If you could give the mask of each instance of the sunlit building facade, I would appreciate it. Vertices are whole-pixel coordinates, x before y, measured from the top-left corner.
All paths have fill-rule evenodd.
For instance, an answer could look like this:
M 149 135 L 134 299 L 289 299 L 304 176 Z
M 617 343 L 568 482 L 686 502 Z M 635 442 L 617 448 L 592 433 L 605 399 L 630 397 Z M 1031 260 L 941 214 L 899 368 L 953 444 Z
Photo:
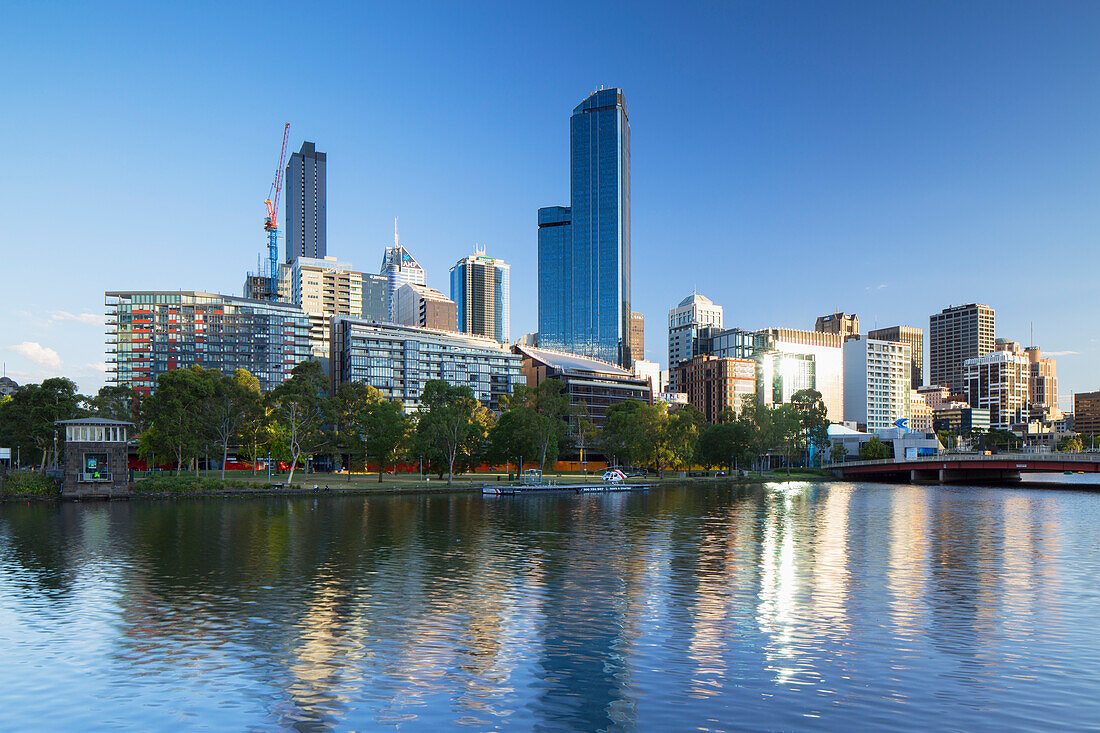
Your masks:
M 482 250 L 461 260 L 450 269 L 451 299 L 455 303 L 457 315 L 457 327 L 459 332 L 488 337 L 505 344 L 510 343 L 510 266 L 501 260 L 487 257 Z
M 884 341 L 856 336 L 850 338 L 843 344 L 844 384 L 844 419 L 862 426 L 867 432 L 894 427 L 896 421 L 910 419 L 911 388 L 909 378 L 911 363 L 910 347 L 907 343 Z
M 231 375 L 237 369 L 245 369 L 258 379 L 262 390 L 267 391 L 283 383 L 294 366 L 310 357 L 309 322 L 305 313 L 295 304 L 255 300 L 232 296 L 192 291 L 110 291 L 105 293 L 107 339 L 106 358 L 108 384 L 130 387 L 143 394 L 152 393 L 159 376 L 165 372 L 197 365 Z
M 979 358 L 964 361 L 964 370 L 967 400 L 971 407 L 989 410 L 991 427 L 1007 430 L 1013 425 L 1027 422 L 1029 414 L 1028 404 L 1030 387 L 1030 362 L 1027 356 L 1010 350 L 999 350 Z
M 379 274 L 387 278 L 386 309 L 386 320 L 390 322 L 396 322 L 396 309 L 397 291 L 404 284 L 424 285 L 426 281 L 425 271 L 406 249 L 396 242 L 397 238 L 395 233 L 395 245 L 385 249 Z
M 991 307 L 981 304 L 971 304 L 949 307 L 930 317 L 929 340 L 929 384 L 946 385 L 954 396 L 967 393 L 964 362 L 969 359 L 981 357 L 994 351 L 995 337 L 995 312 Z

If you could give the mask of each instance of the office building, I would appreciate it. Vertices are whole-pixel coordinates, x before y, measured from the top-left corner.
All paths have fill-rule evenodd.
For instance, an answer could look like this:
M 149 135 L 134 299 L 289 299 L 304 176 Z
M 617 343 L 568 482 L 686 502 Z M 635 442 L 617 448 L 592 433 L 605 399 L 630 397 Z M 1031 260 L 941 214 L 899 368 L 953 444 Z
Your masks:
M 711 333 L 711 328 L 719 330 L 723 327 L 723 306 L 715 304 L 704 295 L 695 292 L 685 298 L 674 308 L 669 310 L 668 321 L 668 362 L 670 373 L 674 371 L 679 364 L 690 359 L 698 353 L 709 353 L 701 349 L 699 342 L 701 329 L 706 334 Z M 670 374 L 670 378 L 674 381 L 676 375 Z
M 590 420 L 598 428 L 605 424 L 607 410 L 610 406 L 632 399 L 652 403 L 652 394 L 649 379 L 637 377 L 615 364 L 587 357 L 539 348 L 515 345 L 512 350 L 523 358 L 523 370 L 527 386 L 536 387 L 547 379 L 556 379 L 562 382 L 564 393 L 568 395 L 571 407 L 578 409 L 582 402 Z M 570 418 L 571 426 L 575 418 Z
M 326 154 L 317 151 L 314 142 L 304 142 L 299 152 L 292 154 L 285 173 L 285 199 L 286 211 L 284 220 L 286 261 L 290 265 L 297 257 L 308 257 L 322 259 L 327 255 L 326 176 Z
M 662 378 L 663 372 L 660 367 L 659 363 L 640 359 L 635 360 L 630 370 L 635 377 L 648 381 L 652 395 L 665 391 L 664 387 L 666 386 Z
M 230 375 L 237 369 L 245 369 L 258 379 L 262 390 L 267 391 L 283 383 L 293 367 L 309 358 L 309 323 L 305 313 L 295 304 L 247 299 L 240 297 L 192 291 L 110 291 L 105 293 L 107 339 L 106 358 L 108 384 L 133 388 L 146 396 L 155 388 L 157 378 L 166 371 L 200 366 Z
M 933 410 L 933 428 L 935 432 L 945 432 L 955 435 L 967 435 L 974 431 L 987 432 L 991 426 L 990 413 L 989 409 L 973 408 L 966 403 L 948 402 Z
M 911 389 L 910 394 L 910 416 L 909 427 L 911 431 L 925 433 L 932 432 L 933 410 L 924 394 L 916 390 Z
M 746 399 L 756 399 L 757 361 L 750 359 L 735 359 L 699 354 L 675 367 L 678 374 L 676 380 L 681 392 L 686 393 L 688 402 L 700 410 L 708 422 L 717 423 L 722 413 L 728 409 L 740 413 Z
M 1028 405 L 1030 374 L 1030 362 L 1027 356 L 1011 349 L 1005 348 L 977 358 L 967 359 L 964 363 L 964 372 L 968 405 L 972 407 L 989 410 L 991 427 L 1007 430 L 1013 425 L 1027 422 L 1029 413 Z
M 895 326 L 868 331 L 867 338 L 884 341 L 901 342 L 909 344 L 912 358 L 910 373 L 911 388 L 916 389 L 923 385 L 924 363 L 924 341 L 922 329 L 908 326 Z
M 916 389 L 931 410 L 935 410 L 945 403 L 950 401 L 951 394 L 948 387 L 940 385 L 923 385 Z
M 1100 436 L 1100 391 L 1074 394 L 1073 430 L 1079 434 L 1090 436 Z
M 457 328 L 459 332 L 488 337 L 505 344 L 510 343 L 510 266 L 502 260 L 486 257 L 483 249 L 457 262 L 450 270 L 451 298 L 455 303 L 457 314 Z
M 841 312 L 837 312 L 829 315 L 820 316 L 816 319 L 815 328 L 816 332 L 833 334 L 837 334 L 843 337 L 855 335 L 859 335 L 859 320 L 857 314 L 849 314 Z
M 644 360 L 644 314 L 637 312 L 630 313 L 629 334 L 629 351 L 630 364 L 640 360 Z
M 419 264 L 408 252 L 405 248 L 397 243 L 397 235 L 395 231 L 395 245 L 385 249 L 379 274 L 387 278 L 386 308 L 387 320 L 391 322 L 396 322 L 396 302 L 398 289 L 405 284 L 425 285 L 426 281 L 425 273 Z
M 456 322 L 457 316 L 456 304 L 439 291 L 423 285 L 405 284 L 398 289 L 395 308 L 396 322 L 401 325 L 451 332 L 457 332 Z
M 867 431 L 893 428 L 897 420 L 910 418 L 911 389 L 909 379 L 911 357 L 909 344 L 899 342 L 891 342 L 855 336 L 848 339 L 843 346 L 844 402 L 844 419 L 864 426 Z
M 249 299 L 266 300 L 271 300 L 271 282 L 270 275 L 258 266 L 256 272 L 247 272 L 242 291 L 242 296 Z M 291 271 L 291 266 L 280 262 L 277 266 L 277 276 L 276 280 L 277 294 L 276 300 L 284 302 L 292 302 Z
M 511 394 L 515 386 L 524 383 L 520 358 L 494 340 L 476 336 L 423 329 L 338 316 L 334 319 L 331 357 L 333 390 L 343 383 L 358 381 L 373 385 L 388 399 L 401 400 L 407 411 L 418 409 L 425 382 L 432 380 L 442 380 L 456 386 L 468 386 L 479 401 L 491 410 L 499 410 L 501 397 Z
M 947 385 L 953 395 L 965 394 L 966 388 L 963 363 L 968 359 L 979 358 L 994 351 L 995 311 L 987 305 L 971 303 L 971 304 L 949 307 L 930 317 L 929 342 L 929 384 Z
M 310 323 L 310 344 L 312 357 L 324 360 L 328 360 L 332 316 L 343 315 L 377 321 L 384 321 L 384 298 L 387 282 L 382 276 L 358 272 L 350 263 L 340 262 L 335 257 L 327 256 L 322 259 L 307 257 L 297 257 L 290 267 L 291 298 L 308 316 Z
M 812 388 L 820 393 L 827 410 L 827 418 L 832 422 L 842 422 L 844 410 L 844 367 L 842 347 L 845 336 L 838 334 L 781 328 L 768 328 L 758 332 L 752 341 L 759 345 L 758 359 L 762 367 L 758 384 L 758 396 L 763 404 L 779 404 L 789 402 L 794 393 L 805 388 Z M 761 355 L 769 353 L 769 357 L 765 359 Z
M 539 333 L 542 346 L 628 366 L 632 360 L 629 341 L 631 306 L 630 167 L 630 127 L 623 93 L 619 88 L 595 91 L 574 109 L 570 121 L 570 207 L 552 207 L 539 209 Z
M 1029 401 L 1032 409 L 1042 408 L 1049 414 L 1057 409 L 1057 382 L 1056 359 L 1042 357 L 1039 346 L 1031 346 L 1024 350 L 1029 360 L 1030 377 L 1029 386 Z

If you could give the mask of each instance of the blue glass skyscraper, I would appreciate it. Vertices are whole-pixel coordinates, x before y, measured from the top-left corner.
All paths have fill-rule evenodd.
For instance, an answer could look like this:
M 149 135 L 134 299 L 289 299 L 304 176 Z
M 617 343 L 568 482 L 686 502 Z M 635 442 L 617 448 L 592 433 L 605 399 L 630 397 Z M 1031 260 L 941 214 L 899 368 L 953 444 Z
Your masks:
M 630 131 L 624 96 L 619 88 L 595 91 L 573 110 L 570 125 L 571 207 L 547 207 L 539 210 L 539 346 L 594 357 L 628 366 L 633 362 L 629 347 L 631 301 L 630 254 Z

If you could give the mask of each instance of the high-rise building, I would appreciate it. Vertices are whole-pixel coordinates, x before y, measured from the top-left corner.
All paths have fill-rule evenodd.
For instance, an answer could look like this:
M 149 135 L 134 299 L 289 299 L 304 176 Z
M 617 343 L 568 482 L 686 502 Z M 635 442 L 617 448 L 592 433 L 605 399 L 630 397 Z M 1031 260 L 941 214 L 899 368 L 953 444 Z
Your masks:
M 829 315 L 819 316 L 816 320 L 815 331 L 823 333 L 838 334 L 844 337 L 855 335 L 859 335 L 859 320 L 857 314 L 849 314 L 841 312 L 837 312 Z
M 971 304 L 949 307 L 930 317 L 929 344 L 929 384 L 948 386 L 952 395 L 965 394 L 966 388 L 963 363 L 968 359 L 981 357 L 994 351 L 995 310 L 986 305 L 971 303 Z
M 397 292 L 395 310 L 396 322 L 401 325 L 456 333 L 457 312 L 455 303 L 438 290 L 422 285 L 408 283 L 401 286 Z
M 637 361 L 644 360 L 644 314 L 637 312 L 630 313 L 629 336 L 629 363 L 632 364 Z
M 270 292 L 271 279 L 269 275 L 265 273 L 258 267 L 256 272 L 247 272 L 242 292 L 243 297 L 252 299 L 265 300 L 272 300 Z M 277 300 L 284 302 L 292 302 L 291 273 L 291 267 L 285 263 L 277 263 Z
M 924 357 L 924 342 L 922 329 L 908 326 L 894 326 L 869 331 L 867 335 L 869 339 L 898 342 L 903 342 L 909 344 L 912 358 L 910 373 L 911 386 L 914 390 L 923 385 Z
M 909 379 L 911 361 L 910 348 L 907 343 L 884 341 L 856 336 L 846 341 L 843 347 L 844 375 L 844 419 L 866 426 L 867 431 L 893 428 L 896 420 L 910 418 L 911 389 Z
M 284 223 L 286 248 L 286 263 L 291 263 L 298 257 L 324 258 L 327 254 L 326 175 L 326 154 L 317 151 L 314 142 L 304 142 L 299 152 L 292 155 L 287 165 L 285 177 L 285 193 L 286 211 Z
M 721 329 L 723 324 L 723 306 L 714 304 L 707 296 L 694 292 L 685 298 L 674 308 L 670 309 L 668 319 L 668 363 L 673 387 L 675 392 L 676 366 L 700 353 L 710 353 L 700 346 L 700 332 L 710 333 L 709 329 Z
M 490 338 L 505 344 L 510 343 L 510 266 L 501 260 L 485 256 L 484 251 L 478 251 L 473 255 L 465 257 L 450 269 L 451 287 L 451 298 L 456 305 L 458 331 Z
M 1004 348 L 977 358 L 967 359 L 964 363 L 964 370 L 967 400 L 971 407 L 989 410 L 991 427 L 1009 430 L 1013 424 L 1027 423 L 1029 414 L 1028 405 L 1031 369 L 1028 357 L 1017 350 Z
M 546 347 L 626 365 L 631 360 L 629 339 L 631 308 L 630 165 L 630 127 L 623 93 L 618 89 L 596 90 L 574 109 L 570 120 L 571 206 L 539 209 L 539 343 Z
M 948 387 L 941 385 L 923 385 L 915 389 L 923 398 L 929 407 L 933 411 L 942 405 L 950 401 L 951 393 Z
M 680 373 L 675 380 L 680 387 L 679 391 L 687 394 L 688 402 L 700 410 L 709 423 L 716 423 L 725 410 L 730 409 L 737 413 L 743 408 L 745 398 L 755 399 L 757 362 L 751 359 L 732 359 L 700 354 L 679 364 L 675 370 Z
M 933 409 L 926 398 L 925 394 L 911 388 L 910 395 L 910 418 L 909 427 L 912 432 L 927 433 L 932 432 L 933 428 Z
M 1093 436 L 1100 436 L 1100 391 L 1074 394 L 1073 430 L 1082 435 Z
M 464 334 L 450 333 L 386 323 L 369 322 L 344 316 L 334 318 L 331 356 L 333 389 L 344 383 L 355 381 L 365 382 L 379 389 L 385 398 L 401 400 L 407 410 L 417 409 L 425 382 L 439 378 L 453 385 L 470 387 L 477 399 L 490 409 L 498 410 L 503 396 L 512 394 L 514 387 L 526 383 L 521 368 L 522 360 L 505 346 L 491 339 Z
M 294 366 L 309 358 L 309 323 L 305 314 L 296 304 L 255 300 L 240 297 L 192 291 L 112 291 L 105 293 L 107 339 L 106 354 L 107 383 L 132 388 L 144 394 L 151 393 L 159 376 L 165 372 L 197 365 L 229 375 L 239 368 L 247 370 L 258 379 L 262 390 L 267 391 L 283 383 Z
M 380 271 L 381 275 L 387 278 L 386 312 L 388 321 L 396 323 L 396 299 L 398 289 L 404 284 L 425 285 L 426 281 L 425 273 L 417 261 L 401 246 L 397 242 L 397 236 L 395 231 L 395 245 L 385 249 Z
M 319 359 L 328 359 L 332 317 L 340 314 L 375 321 L 384 321 L 383 304 L 387 280 L 381 276 L 359 272 L 350 263 L 340 262 L 334 257 L 328 256 L 322 259 L 298 256 L 290 267 L 292 300 L 307 313 L 310 323 L 310 344 L 312 356 Z
M 1049 412 L 1057 409 L 1057 382 L 1056 363 L 1055 359 L 1042 357 L 1039 346 L 1030 346 L 1025 351 L 1028 357 L 1030 364 L 1029 401 L 1032 408 L 1043 408 Z
M 761 361 L 761 376 L 762 384 L 758 384 L 758 396 L 764 404 L 787 403 L 796 391 L 806 388 L 812 388 L 820 393 L 827 410 L 827 418 L 832 422 L 843 421 L 845 387 L 844 382 L 843 335 L 821 332 L 813 332 L 782 328 L 767 328 L 757 333 L 756 343 L 761 344 L 761 354 L 776 352 L 771 358 Z

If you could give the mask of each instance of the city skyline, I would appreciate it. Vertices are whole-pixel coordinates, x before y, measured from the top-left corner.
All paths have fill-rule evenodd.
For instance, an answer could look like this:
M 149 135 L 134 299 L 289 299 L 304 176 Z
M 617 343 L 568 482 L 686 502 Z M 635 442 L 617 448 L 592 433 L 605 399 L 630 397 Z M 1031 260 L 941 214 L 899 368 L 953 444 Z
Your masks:
M 537 70 L 555 55 L 554 41 L 573 33 L 579 49 L 593 32 L 530 8 L 503 20 L 445 11 L 435 23 L 418 11 L 378 17 L 376 50 L 355 49 L 348 35 L 333 32 L 332 51 L 364 68 L 404 47 L 435 49 L 386 80 L 365 72 L 350 78 L 330 62 L 316 61 L 282 79 L 254 84 L 270 52 L 242 15 L 227 10 L 222 28 L 196 23 L 195 11 L 183 12 L 191 56 L 202 57 L 232 31 L 242 42 L 162 90 L 167 67 L 157 43 L 174 48 L 176 23 L 157 17 L 139 42 L 89 9 L 20 8 L 5 46 L 24 72 L 6 83 L 14 97 L 29 100 L 0 123 L 13 145 L 0 193 L 19 214 L 1 230 L 13 276 L 0 301 L 9 318 L 0 326 L 0 348 L 7 373 L 21 384 L 64 373 L 90 393 L 103 383 L 103 291 L 130 288 L 239 293 L 241 274 L 265 248 L 262 201 L 277 158 L 280 125 L 290 120 L 290 151 L 310 140 L 328 154 L 328 251 L 343 260 L 367 264 L 382 254 L 393 215 L 401 216 L 403 240 L 429 273 L 428 285 L 445 291 L 447 269 L 477 240 L 511 265 L 515 293 L 533 293 L 538 280 L 533 211 L 569 194 L 562 113 L 600 85 L 621 87 L 631 99 L 633 310 L 647 314 L 647 358 L 665 363 L 665 313 L 695 287 L 726 307 L 727 326 L 751 329 L 774 325 L 810 330 L 817 315 L 835 310 L 858 313 L 864 330 L 900 324 L 926 328 L 929 316 L 955 303 L 985 302 L 997 310 L 997 337 L 1035 342 L 1058 361 L 1060 404 L 1067 409 L 1073 392 L 1096 390 L 1097 331 L 1074 326 L 1096 322 L 1093 277 L 1073 262 L 1088 261 L 1096 228 L 1097 146 L 1092 140 L 1098 109 L 1084 70 L 1094 67 L 1098 14 L 1019 9 L 990 18 L 981 8 L 953 8 L 940 14 L 847 5 L 841 12 L 780 6 L 688 12 L 677 40 L 662 44 L 650 38 L 661 19 L 646 11 L 626 20 L 622 38 L 564 61 L 557 80 L 546 80 Z M 434 62 L 456 49 L 440 28 L 449 23 L 484 38 L 535 21 L 547 30 L 514 70 L 493 65 L 506 40 L 450 70 Z M 535 299 L 512 297 L 513 335 L 535 330 Z M 324 17 L 322 27 L 368 28 L 367 17 Z M 575 9 L 599 27 L 615 14 L 609 9 Z M 1050 249 L 1058 255 L 1018 268 L 1025 251 Z M 47 29 L 57 41 L 47 58 L 31 39 Z M 226 146 L 216 159 L 195 155 L 215 137 Z M 720 33 L 732 36 L 721 51 L 699 51 Z M 321 72 L 332 76 L 298 102 L 295 98 Z M 985 25 L 986 43 L 975 49 L 967 33 Z M 418 100 L 406 91 L 429 82 L 435 94 Z M 319 47 L 308 40 L 290 59 L 308 59 Z M 983 268 L 958 267 L 960 251 L 972 256 Z M 80 127 L 64 111 L 86 109 Z

